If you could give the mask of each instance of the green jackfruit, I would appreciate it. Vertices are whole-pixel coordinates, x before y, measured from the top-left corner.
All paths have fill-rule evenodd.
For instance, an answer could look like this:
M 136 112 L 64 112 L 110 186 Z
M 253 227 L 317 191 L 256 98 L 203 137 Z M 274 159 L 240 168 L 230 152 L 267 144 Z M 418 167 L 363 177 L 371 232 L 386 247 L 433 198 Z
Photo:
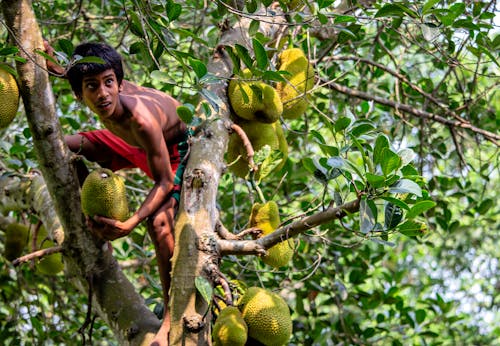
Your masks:
M 277 294 L 259 287 L 250 287 L 237 304 L 248 327 L 248 335 L 252 338 L 267 346 L 281 346 L 287 344 L 292 332 L 292 322 L 288 306 L 284 300 Z
M 82 210 L 85 215 L 91 216 L 98 215 L 121 221 L 125 221 L 128 217 L 129 213 L 128 203 L 125 186 L 123 179 L 108 169 L 101 168 L 95 170 L 89 174 L 82 185 L 81 194 L 81 202 Z
M 239 125 L 243 129 L 252 145 L 255 152 L 267 145 L 273 150 L 278 150 L 280 146 L 279 140 L 273 125 L 264 123 L 247 121 L 248 122 L 241 121 Z M 240 137 L 237 133 L 232 133 L 229 139 L 228 148 L 226 159 L 227 163 L 234 163 L 228 168 L 236 175 L 243 178 L 249 173 L 249 163 L 247 157 L 247 152 Z
M 231 80 L 229 84 L 228 91 L 229 100 L 235 114 L 239 117 L 246 120 L 267 123 L 272 123 L 278 120 L 283 111 L 283 105 L 280 96 L 275 88 L 262 81 L 245 81 L 237 78 Z M 245 78 L 250 78 L 248 77 L 249 72 L 244 72 Z
M 250 227 L 259 227 L 263 232 L 262 236 L 268 235 L 276 230 L 280 224 L 280 219 L 278 207 L 276 203 L 272 201 L 270 201 L 264 204 L 255 203 L 252 208 L 249 223 Z M 275 245 L 267 250 L 267 254 L 262 257 L 262 262 L 275 268 L 279 268 L 288 264 L 292 258 L 294 253 L 294 244 L 291 238 L 286 240 Z
M 0 103 L 0 128 L 6 128 L 13 120 L 17 112 L 19 104 L 19 90 L 14 76 L 5 70 L 0 67 L 0 100 L 2 100 Z
M 214 344 L 214 346 L 244 346 L 247 340 L 248 328 L 238 308 L 233 306 L 226 306 L 220 313 L 214 325 L 212 333 Z
M 62 253 L 53 253 L 40 259 L 35 266 L 36 271 L 42 274 L 47 275 L 55 275 L 61 272 L 64 268 L 64 264 L 62 260 Z M 37 239 L 37 249 L 44 249 L 49 248 L 55 246 L 55 242 L 48 238 L 48 233 L 44 226 L 41 226 L 38 232 Z
M 11 261 L 21 256 L 28 242 L 29 236 L 29 229 L 26 225 L 18 223 L 11 223 L 6 227 L 5 232 L 4 255 L 7 260 Z
M 304 113 L 308 105 L 308 101 L 307 92 L 314 86 L 314 70 L 303 51 L 298 48 L 291 48 L 283 51 L 279 56 L 278 63 L 278 69 L 281 71 L 287 71 L 290 75 L 284 75 L 288 82 L 280 82 L 276 87 L 283 103 L 283 111 L 282 116 L 287 119 L 296 119 Z
M 278 146 L 281 153 L 283 153 L 282 161 L 280 163 L 275 169 L 275 171 L 279 171 L 285 164 L 288 157 L 288 145 L 283 129 L 280 124 L 279 122 L 274 122 L 273 126 L 277 135 L 278 141 Z

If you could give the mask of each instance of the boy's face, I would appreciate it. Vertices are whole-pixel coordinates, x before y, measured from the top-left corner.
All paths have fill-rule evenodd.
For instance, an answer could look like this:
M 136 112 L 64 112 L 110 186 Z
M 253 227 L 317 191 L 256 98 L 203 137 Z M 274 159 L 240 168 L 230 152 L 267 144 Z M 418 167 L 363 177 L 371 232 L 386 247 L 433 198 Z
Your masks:
M 89 108 L 101 118 L 109 118 L 122 110 L 119 97 L 120 87 L 116 78 L 116 76 L 113 70 L 109 69 L 95 75 L 85 76 L 82 81 L 82 90 L 81 99 Z

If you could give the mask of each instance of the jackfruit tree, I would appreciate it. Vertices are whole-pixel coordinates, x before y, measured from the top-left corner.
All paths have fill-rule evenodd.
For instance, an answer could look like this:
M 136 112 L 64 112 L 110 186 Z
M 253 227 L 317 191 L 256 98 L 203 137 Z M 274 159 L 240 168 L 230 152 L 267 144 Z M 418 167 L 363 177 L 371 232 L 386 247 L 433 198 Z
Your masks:
M 0 301 L 0 340 L 6 344 L 78 344 L 149 345 L 165 310 L 154 248 L 143 221 L 129 236 L 105 243 L 89 233 L 88 216 L 105 213 L 98 203 L 98 195 L 104 192 L 103 205 L 121 210 L 136 210 L 154 183 L 136 168 L 110 172 L 68 150 L 62 136 L 103 127 L 94 114 L 76 99 L 62 73 L 71 65 L 74 46 L 85 41 L 109 42 L 124 57 L 125 79 L 169 93 L 182 103 L 176 113 L 194 130 L 176 218 L 169 307 L 171 315 L 170 345 L 314 345 L 499 344 L 500 323 L 497 241 L 499 228 L 496 192 L 499 178 L 498 85 L 500 80 L 498 18 L 495 2 L 400 1 L 205 1 L 191 0 L 87 2 L 0 0 Z M 80 185 L 75 167 L 83 164 L 98 175 L 91 190 Z M 120 175 L 111 193 L 96 183 Z M 10 224 L 26 225 L 30 233 L 6 230 Z M 43 38 L 56 50 L 52 57 L 45 52 Z M 60 67 L 61 73 L 46 70 L 47 62 Z

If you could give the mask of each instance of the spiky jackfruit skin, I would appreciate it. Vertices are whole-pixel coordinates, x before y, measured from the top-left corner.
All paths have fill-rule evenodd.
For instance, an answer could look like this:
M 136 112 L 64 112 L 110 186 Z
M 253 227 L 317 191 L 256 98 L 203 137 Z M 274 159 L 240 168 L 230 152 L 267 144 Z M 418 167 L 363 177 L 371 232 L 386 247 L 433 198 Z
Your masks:
M 64 264 L 62 260 L 62 253 L 54 253 L 50 255 L 45 256 L 38 261 L 35 266 L 36 271 L 42 274 L 47 275 L 55 275 L 61 272 L 64 268 Z M 38 232 L 36 244 L 37 244 L 37 249 L 44 249 L 49 248 L 55 246 L 55 242 L 48 238 L 48 232 L 42 224 Z
M 307 92 L 314 86 L 314 70 L 303 51 L 297 47 L 284 50 L 279 56 L 278 63 L 278 69 L 281 71 L 287 71 L 290 75 L 284 75 L 288 82 L 281 82 L 277 84 L 276 88 L 281 98 L 283 105 L 283 111 L 282 116 L 286 119 L 296 119 L 304 113 L 308 105 L 308 101 Z
M 255 203 L 252 208 L 249 223 L 250 227 L 258 227 L 263 231 L 262 236 L 268 235 L 278 228 L 280 221 L 279 210 L 277 205 L 274 201 L 270 201 L 264 204 Z M 294 242 L 290 239 L 288 239 L 275 245 L 267 250 L 267 254 L 262 257 L 262 262 L 275 268 L 279 268 L 288 264 L 292 258 L 294 253 Z
M 19 90 L 15 78 L 8 72 L 1 68 L 0 69 L 0 128 L 6 128 L 13 120 L 17 112 L 19 104 Z
M 5 232 L 4 255 L 7 260 L 11 261 L 21 256 L 28 242 L 29 236 L 29 229 L 26 225 L 19 223 L 11 223 L 6 227 Z
M 246 292 L 238 303 L 238 307 L 242 313 L 243 318 L 248 326 L 248 335 L 252 338 L 267 346 L 279 346 L 286 345 L 292 333 L 292 323 L 288 306 L 284 300 L 277 294 L 259 287 L 250 287 Z
M 235 114 L 239 117 L 246 120 L 263 122 L 264 123 L 272 123 L 278 120 L 283 111 L 283 105 L 280 96 L 275 88 L 262 81 L 245 81 L 237 78 L 231 80 L 229 84 L 228 91 L 229 100 Z M 248 72 L 243 71 L 246 79 L 248 75 Z
M 128 217 L 129 213 L 128 203 L 124 181 L 117 175 L 110 170 L 102 167 L 91 172 L 84 181 L 81 191 L 81 204 L 83 213 L 91 217 L 98 215 L 121 221 L 125 221 Z
M 214 346 L 244 346 L 247 340 L 247 336 L 248 330 L 247 325 L 237 307 L 233 306 L 226 306 L 220 313 L 214 325 L 212 333 L 214 344 Z
M 243 129 L 252 145 L 255 152 L 267 145 L 273 150 L 279 150 L 279 141 L 273 125 L 269 124 L 252 121 L 241 121 L 239 125 Z M 232 133 L 229 139 L 226 162 L 233 164 L 228 168 L 238 177 L 245 178 L 249 171 L 249 163 L 247 157 L 247 152 L 240 137 L 237 133 Z
M 281 163 L 275 168 L 275 171 L 279 171 L 285 164 L 288 157 L 288 145 L 283 129 L 280 124 L 279 122 L 274 122 L 273 126 L 277 135 L 278 141 L 278 145 L 280 152 L 284 154 L 283 155 Z

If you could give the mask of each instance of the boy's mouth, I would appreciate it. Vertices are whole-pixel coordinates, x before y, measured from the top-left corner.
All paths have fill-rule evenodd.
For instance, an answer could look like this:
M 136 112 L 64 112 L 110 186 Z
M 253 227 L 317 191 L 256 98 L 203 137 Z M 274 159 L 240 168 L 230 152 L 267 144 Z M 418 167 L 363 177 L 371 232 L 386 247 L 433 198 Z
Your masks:
M 98 108 L 102 110 L 107 110 L 111 107 L 112 103 L 110 102 L 102 102 L 97 105 Z

